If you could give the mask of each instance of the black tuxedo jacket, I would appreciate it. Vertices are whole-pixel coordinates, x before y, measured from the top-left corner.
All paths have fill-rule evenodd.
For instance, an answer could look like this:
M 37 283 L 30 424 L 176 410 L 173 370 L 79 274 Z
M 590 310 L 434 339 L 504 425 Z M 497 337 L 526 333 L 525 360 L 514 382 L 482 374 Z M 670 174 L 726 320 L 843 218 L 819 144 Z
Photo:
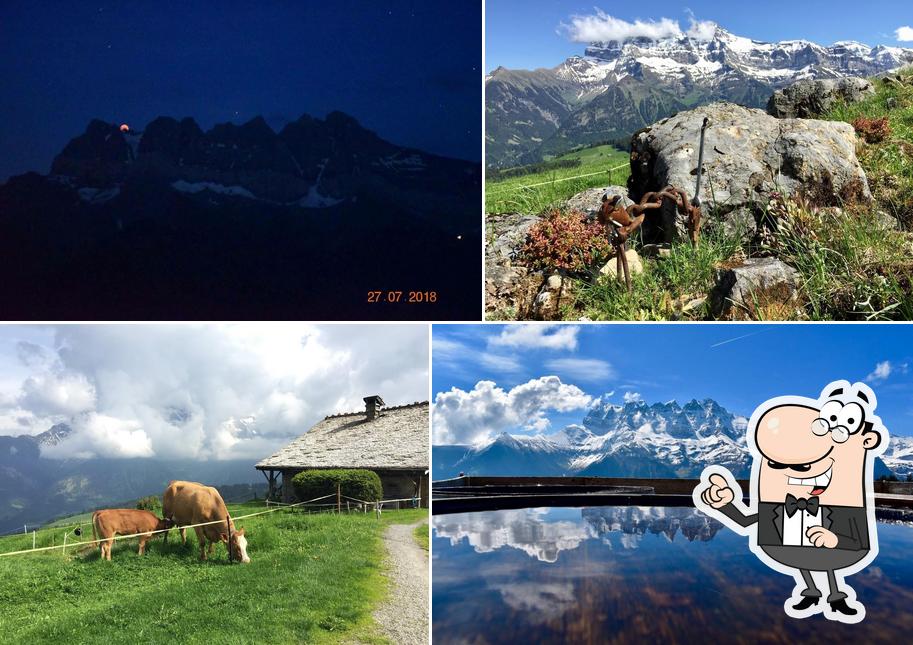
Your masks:
M 821 505 L 822 526 L 838 536 L 837 549 L 869 551 L 868 520 L 865 507 L 828 506 Z M 758 523 L 757 541 L 760 546 L 772 546 L 783 545 L 783 520 L 786 514 L 784 504 L 761 502 L 758 506 L 757 512 L 747 516 L 731 502 L 718 510 L 744 528 Z

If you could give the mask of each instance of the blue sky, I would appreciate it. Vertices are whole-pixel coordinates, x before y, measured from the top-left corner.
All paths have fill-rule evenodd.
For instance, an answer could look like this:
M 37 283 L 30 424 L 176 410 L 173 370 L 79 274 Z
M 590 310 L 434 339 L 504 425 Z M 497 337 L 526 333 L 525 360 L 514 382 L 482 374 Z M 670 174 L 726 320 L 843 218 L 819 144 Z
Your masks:
M 0 3 L 0 78 L 4 79 L 0 108 L 0 183 L 8 176 L 31 170 L 47 172 L 54 156 L 95 117 L 140 129 L 157 116 L 194 117 L 204 130 L 223 122 L 243 123 L 260 114 L 277 130 L 305 113 L 321 118 L 334 109 L 346 112 L 390 142 L 476 161 L 481 159 L 480 131 L 481 7 L 478 0 L 336 0 L 328 2 L 251 2 L 244 0 L 166 2 L 140 1 L 61 2 L 57 0 Z
M 632 2 L 601 2 L 538 0 L 489 0 L 486 4 L 486 72 L 500 65 L 510 68 L 554 67 L 569 56 L 583 53 L 585 45 L 569 41 L 568 36 L 558 33 L 560 24 L 570 24 L 573 15 L 592 15 L 599 9 L 612 16 L 626 21 L 671 19 L 679 22 L 683 30 L 688 28 L 689 9 L 697 20 L 714 21 L 733 33 L 758 40 L 770 41 L 805 39 L 826 45 L 841 40 L 856 40 L 874 46 L 878 44 L 913 47 L 913 42 L 899 43 L 894 33 L 900 27 L 913 25 L 913 2 L 894 0 L 865 2 L 842 0 L 801 2 L 778 0 L 751 3 L 690 0 L 686 3 L 657 0 L 644 4 Z
M 433 331 L 432 398 L 457 387 L 457 396 L 450 399 L 451 443 L 484 436 L 485 431 L 535 434 L 536 430 L 523 427 L 537 423 L 544 433 L 557 431 L 569 423 L 579 423 L 586 412 L 586 397 L 596 398 L 614 391 L 609 400 L 618 403 L 638 395 L 648 402 L 712 398 L 734 413 L 747 416 L 765 399 L 786 394 L 816 396 L 828 382 L 839 379 L 868 382 L 878 396 L 878 413 L 891 433 L 910 435 L 913 424 L 913 325 L 803 324 L 769 325 L 697 324 L 591 325 L 435 325 Z M 564 389 L 542 382 L 541 376 L 558 376 Z M 562 399 L 580 407 L 559 411 L 555 408 Z M 494 381 L 495 390 L 478 388 L 478 381 Z M 467 411 L 471 411 L 481 428 L 470 427 Z M 435 442 L 440 443 L 442 434 L 435 419 Z

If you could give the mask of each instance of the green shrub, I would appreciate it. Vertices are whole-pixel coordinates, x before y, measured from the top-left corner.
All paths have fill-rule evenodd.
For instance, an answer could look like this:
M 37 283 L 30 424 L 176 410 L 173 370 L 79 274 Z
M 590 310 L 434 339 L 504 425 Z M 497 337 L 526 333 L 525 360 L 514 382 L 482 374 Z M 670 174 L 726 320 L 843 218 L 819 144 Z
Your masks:
M 377 501 L 382 499 L 383 493 L 381 481 L 378 475 L 374 471 L 359 469 L 335 469 L 331 470 L 312 470 L 300 472 L 291 479 L 298 500 L 309 500 L 325 495 L 336 494 L 338 484 L 341 488 L 341 494 L 356 499 L 368 501 Z
M 594 221 L 588 221 L 585 215 L 578 211 L 568 211 L 554 210 L 530 227 L 527 238 L 521 253 L 535 268 L 549 270 L 560 269 L 575 272 L 579 272 L 605 261 L 611 249 L 604 226 Z
M 146 496 L 137 501 L 136 509 L 145 510 L 159 514 L 160 514 L 162 507 L 160 499 L 156 496 Z

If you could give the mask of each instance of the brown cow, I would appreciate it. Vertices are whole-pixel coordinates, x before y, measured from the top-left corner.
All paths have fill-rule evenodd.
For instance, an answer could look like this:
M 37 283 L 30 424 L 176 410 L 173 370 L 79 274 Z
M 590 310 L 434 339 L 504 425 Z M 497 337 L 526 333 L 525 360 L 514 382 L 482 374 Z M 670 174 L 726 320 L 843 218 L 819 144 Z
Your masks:
M 139 556 L 144 554 L 146 542 L 156 535 L 150 532 L 167 530 L 172 524 L 166 519 L 161 519 L 151 512 L 143 510 L 129 509 L 107 509 L 94 512 L 92 517 L 93 539 L 98 541 L 102 560 L 111 560 L 111 549 L 116 535 L 130 535 L 139 534 Z
M 206 544 L 208 540 L 208 551 L 211 556 L 216 542 L 229 542 L 229 531 L 231 535 L 230 552 L 232 560 L 247 563 L 251 562 L 246 552 L 247 544 L 244 529 L 236 530 L 222 498 L 217 489 L 194 482 L 172 481 L 164 492 L 163 499 L 163 514 L 176 525 L 181 526 L 219 521 L 218 522 L 195 527 L 200 547 L 200 559 L 207 560 Z M 182 539 L 186 541 L 186 529 L 180 528 Z

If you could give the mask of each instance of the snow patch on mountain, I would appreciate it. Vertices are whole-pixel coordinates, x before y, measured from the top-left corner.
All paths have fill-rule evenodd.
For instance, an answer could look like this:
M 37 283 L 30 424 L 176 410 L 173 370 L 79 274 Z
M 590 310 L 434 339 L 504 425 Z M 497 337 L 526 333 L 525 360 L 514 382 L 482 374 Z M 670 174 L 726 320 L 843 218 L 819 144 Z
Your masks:
M 392 170 L 411 172 L 420 172 L 426 169 L 426 165 L 424 159 L 418 153 L 408 153 L 398 152 L 394 154 L 377 159 L 376 165 Z
M 881 457 L 887 467 L 896 475 L 901 478 L 905 478 L 909 475 L 913 474 L 913 437 L 899 436 L 891 436 L 886 450 Z
M 121 191 L 120 186 L 116 185 L 111 187 L 103 189 L 88 187 L 78 188 L 77 193 L 82 201 L 92 204 L 100 204 L 109 201 L 120 194 Z
M 178 180 L 170 184 L 174 189 L 183 193 L 196 194 L 207 190 L 216 193 L 225 195 L 243 197 L 256 200 L 256 196 L 244 187 L 239 185 L 229 186 L 211 182 L 188 182 L 184 180 Z

